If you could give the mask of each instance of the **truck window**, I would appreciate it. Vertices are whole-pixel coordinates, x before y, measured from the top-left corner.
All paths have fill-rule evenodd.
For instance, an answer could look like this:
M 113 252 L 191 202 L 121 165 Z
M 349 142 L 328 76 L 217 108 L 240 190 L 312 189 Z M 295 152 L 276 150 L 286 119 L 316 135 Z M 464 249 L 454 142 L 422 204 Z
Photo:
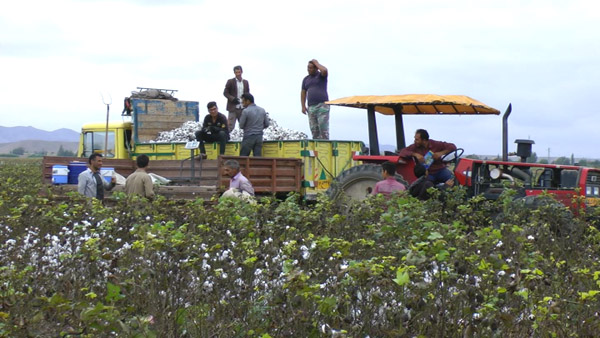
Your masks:
M 561 171 L 561 188 L 565 188 L 570 189 L 577 187 L 578 170 L 569 170 L 565 169 Z
M 103 154 L 103 156 L 107 158 L 111 158 L 115 157 L 114 144 L 115 146 L 115 134 L 112 130 L 108 132 L 108 151 L 106 154 L 104 151 L 105 137 L 106 133 L 102 131 L 103 132 L 84 132 L 84 138 L 83 151 L 82 156 L 86 157 L 90 156 L 93 152 L 97 152 Z

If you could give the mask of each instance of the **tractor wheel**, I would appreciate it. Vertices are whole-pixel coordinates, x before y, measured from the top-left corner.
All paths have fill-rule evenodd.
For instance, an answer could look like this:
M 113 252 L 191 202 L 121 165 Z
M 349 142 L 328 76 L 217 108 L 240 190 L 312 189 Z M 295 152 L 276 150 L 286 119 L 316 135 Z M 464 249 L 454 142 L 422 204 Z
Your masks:
M 368 197 L 371 193 L 376 183 L 382 180 L 382 170 L 380 165 L 374 164 L 364 164 L 346 170 L 336 177 L 327 191 L 327 195 L 332 199 L 336 199 L 343 196 L 346 196 L 354 200 L 362 200 Z M 396 174 L 396 179 L 405 185 L 408 185 L 401 175 Z

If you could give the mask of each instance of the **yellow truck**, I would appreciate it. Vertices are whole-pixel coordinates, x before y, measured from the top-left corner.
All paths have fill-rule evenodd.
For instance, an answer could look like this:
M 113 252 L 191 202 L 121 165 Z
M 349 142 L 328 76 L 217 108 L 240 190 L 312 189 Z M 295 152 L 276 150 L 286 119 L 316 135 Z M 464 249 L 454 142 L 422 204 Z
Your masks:
M 241 142 L 235 141 L 227 143 L 224 157 L 219 157 L 218 143 L 206 143 L 207 160 L 198 160 L 199 150 L 195 148 L 189 149 L 190 142 L 154 142 L 160 132 L 177 129 L 187 122 L 199 120 L 198 102 L 162 99 L 130 98 L 131 111 L 124 113 L 122 122 L 97 123 L 85 124 L 81 131 L 78 155 L 82 161 L 95 151 L 104 154 L 104 166 L 113 168 L 122 175 L 126 176 L 135 169 L 133 160 L 140 154 L 147 154 L 151 160 L 149 171 L 168 178 L 178 185 L 193 186 L 206 186 L 217 185 L 217 190 L 222 190 L 227 183 L 221 177 L 222 158 L 240 155 Z M 273 159 L 273 173 L 257 170 L 254 178 L 248 177 L 252 182 L 264 180 L 264 188 L 256 191 L 283 193 L 296 190 L 308 199 L 315 198 L 317 193 L 326 191 L 335 177 L 344 171 L 360 163 L 353 159 L 364 147 L 364 142 L 357 141 L 309 140 L 266 140 L 263 145 L 263 158 Z M 278 163 L 287 163 L 284 159 L 299 159 L 300 170 L 296 178 L 298 184 L 290 184 L 290 188 L 277 187 L 267 183 L 269 177 L 277 173 Z M 66 158 L 45 157 L 44 162 L 46 181 L 51 182 L 51 166 L 56 165 L 68 165 Z M 241 166 L 258 164 L 257 159 L 240 158 Z M 251 173 L 249 168 L 244 168 L 246 176 Z M 103 149 L 106 141 L 107 149 Z

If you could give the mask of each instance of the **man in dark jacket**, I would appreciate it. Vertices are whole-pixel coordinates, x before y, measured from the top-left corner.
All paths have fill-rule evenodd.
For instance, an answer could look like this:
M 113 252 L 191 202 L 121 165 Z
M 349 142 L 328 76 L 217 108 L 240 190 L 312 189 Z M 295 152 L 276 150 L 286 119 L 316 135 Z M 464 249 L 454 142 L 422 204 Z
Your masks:
M 196 131 L 195 136 L 196 136 L 196 140 L 200 142 L 199 148 L 200 146 L 201 157 L 206 158 L 206 152 L 204 144 L 206 142 L 219 142 L 220 146 L 220 154 L 222 155 L 225 153 L 226 143 L 229 138 L 229 134 L 227 124 L 227 118 L 222 114 L 218 112 L 218 108 L 216 102 L 212 101 L 207 104 L 209 114 L 205 118 L 201 130 Z
M 225 87 L 223 94 L 227 99 L 227 104 L 226 108 L 229 113 L 228 116 L 228 129 L 230 133 L 235 128 L 236 120 L 239 121 L 243 110 L 242 95 L 250 92 L 248 80 L 242 79 L 243 70 L 241 66 L 238 65 L 233 68 L 235 77 L 227 81 Z

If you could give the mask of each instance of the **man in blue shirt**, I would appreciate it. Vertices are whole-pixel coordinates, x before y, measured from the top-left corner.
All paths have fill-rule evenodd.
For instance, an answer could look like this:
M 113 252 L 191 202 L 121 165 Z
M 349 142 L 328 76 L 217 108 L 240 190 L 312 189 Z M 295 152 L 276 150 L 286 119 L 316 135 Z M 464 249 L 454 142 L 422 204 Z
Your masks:
M 302 113 L 306 115 L 308 112 L 309 124 L 313 139 L 329 139 L 329 105 L 325 104 L 328 99 L 327 87 L 328 71 L 326 67 L 322 65 L 315 59 L 309 61 L 307 68 L 308 75 L 303 79 L 301 93 L 301 97 Z M 305 104 L 308 103 L 308 108 Z

